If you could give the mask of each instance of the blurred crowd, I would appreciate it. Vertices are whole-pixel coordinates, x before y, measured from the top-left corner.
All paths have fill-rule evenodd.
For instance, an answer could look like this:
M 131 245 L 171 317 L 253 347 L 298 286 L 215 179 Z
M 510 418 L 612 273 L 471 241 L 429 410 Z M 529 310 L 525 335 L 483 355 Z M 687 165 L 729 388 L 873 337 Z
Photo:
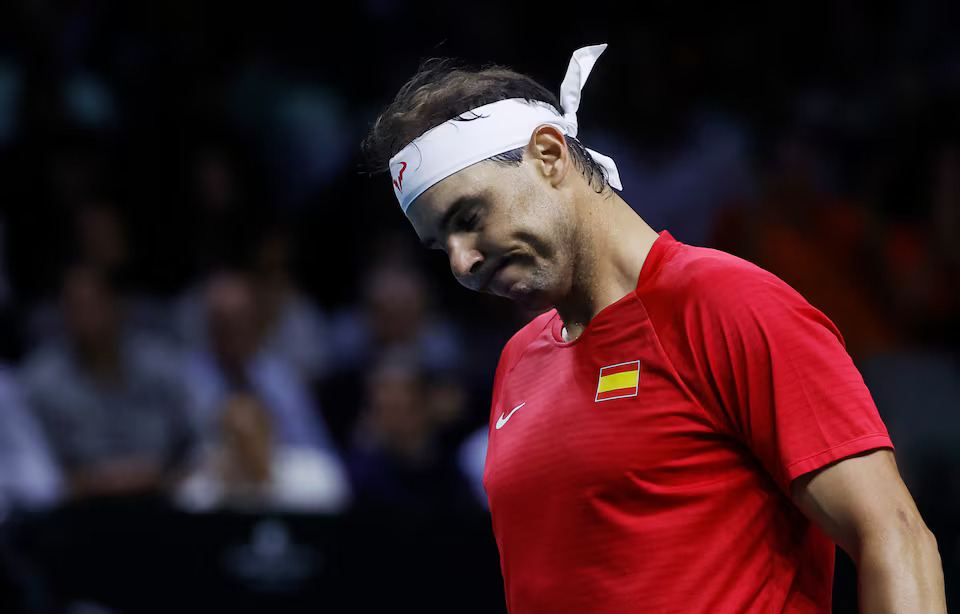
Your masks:
M 471 505 L 466 478 L 438 441 L 465 422 L 466 394 L 460 367 L 466 348 L 454 324 L 432 310 L 423 273 L 407 264 L 380 261 L 369 271 L 361 299 L 331 315 L 321 310 L 290 275 L 288 236 L 271 229 L 253 244 L 249 267 L 218 265 L 178 295 L 165 300 L 136 293 L 122 270 L 126 239 L 115 210 L 99 204 L 78 214 L 77 241 L 112 253 L 98 256 L 83 248 L 59 271 L 56 295 L 31 307 L 16 326 L 28 338 L 22 357 L 10 363 L 3 376 L 3 464 L 5 505 L 166 491 L 191 509 L 223 505 L 274 505 L 306 511 L 342 511 L 355 502 L 396 506 Z
M 361 173 L 357 148 L 367 126 L 421 59 L 436 54 L 509 64 L 555 89 L 573 48 L 602 40 L 611 44 L 584 93 L 580 138 L 618 161 L 627 202 L 657 230 L 667 229 L 682 242 L 727 250 L 778 274 L 837 324 L 891 431 L 902 472 L 939 541 L 950 591 L 960 572 L 960 126 L 960 9 L 946 0 L 884 3 L 826 2 L 723 10 L 694 3 L 653 3 L 617 24 L 599 8 L 576 28 L 550 33 L 550 44 L 534 41 L 537 13 L 495 3 L 466 20 L 402 0 L 351 2 L 333 24 L 325 8 L 284 1 L 254 11 L 228 3 L 79 1 L 61 4 L 23 0 L 0 7 L 0 375 L 0 521 L 80 501 L 156 496 L 189 513 L 231 510 L 340 514 L 358 508 L 415 514 L 437 509 L 483 510 L 482 471 L 492 378 L 502 343 L 533 315 L 457 287 L 440 256 L 423 254 L 392 197 L 386 177 Z

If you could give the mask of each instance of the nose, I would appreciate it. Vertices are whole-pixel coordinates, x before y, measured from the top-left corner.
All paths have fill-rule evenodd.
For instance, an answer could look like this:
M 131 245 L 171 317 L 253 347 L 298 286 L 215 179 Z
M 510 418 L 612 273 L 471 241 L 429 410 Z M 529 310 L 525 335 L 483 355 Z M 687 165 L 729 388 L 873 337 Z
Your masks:
M 449 240 L 449 259 L 452 272 L 463 285 L 468 286 L 467 278 L 478 271 L 483 261 L 483 256 L 476 248 L 472 241 L 467 241 L 463 238 L 459 237 L 451 237 Z

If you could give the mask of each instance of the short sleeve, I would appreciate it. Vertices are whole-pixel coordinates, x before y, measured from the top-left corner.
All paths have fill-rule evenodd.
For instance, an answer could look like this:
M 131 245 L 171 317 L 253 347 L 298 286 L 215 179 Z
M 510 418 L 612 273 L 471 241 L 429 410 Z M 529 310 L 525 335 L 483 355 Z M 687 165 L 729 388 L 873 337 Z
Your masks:
M 683 315 L 697 366 L 708 388 L 707 395 L 717 401 L 712 411 L 719 413 L 718 420 L 748 447 L 786 493 L 793 479 L 849 456 L 893 445 L 867 387 L 844 346 L 841 334 L 830 320 L 785 283 L 766 271 L 740 261 L 730 264 L 705 268 L 691 282 L 691 294 Z

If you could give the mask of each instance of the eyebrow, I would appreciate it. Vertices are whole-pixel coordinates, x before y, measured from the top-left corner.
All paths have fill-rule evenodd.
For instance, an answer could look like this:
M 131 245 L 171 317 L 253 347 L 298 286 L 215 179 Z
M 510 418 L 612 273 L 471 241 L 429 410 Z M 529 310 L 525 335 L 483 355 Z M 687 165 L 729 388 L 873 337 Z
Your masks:
M 484 201 L 484 196 L 482 195 L 467 195 L 457 198 L 440 219 L 439 227 L 442 234 L 446 234 L 450 224 L 456 215 L 470 206 Z M 421 243 L 425 248 L 430 249 L 437 239 L 431 237 L 421 240 Z

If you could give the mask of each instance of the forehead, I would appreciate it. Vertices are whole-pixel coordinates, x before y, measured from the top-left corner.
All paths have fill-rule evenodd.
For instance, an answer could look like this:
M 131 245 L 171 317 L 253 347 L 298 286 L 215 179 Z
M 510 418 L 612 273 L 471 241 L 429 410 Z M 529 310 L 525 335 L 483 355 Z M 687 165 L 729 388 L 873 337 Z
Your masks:
M 435 184 L 418 197 L 407 209 L 407 216 L 423 240 L 424 234 L 432 232 L 450 207 L 461 198 L 492 195 L 503 183 L 504 167 L 487 161 L 482 161 L 459 171 Z

